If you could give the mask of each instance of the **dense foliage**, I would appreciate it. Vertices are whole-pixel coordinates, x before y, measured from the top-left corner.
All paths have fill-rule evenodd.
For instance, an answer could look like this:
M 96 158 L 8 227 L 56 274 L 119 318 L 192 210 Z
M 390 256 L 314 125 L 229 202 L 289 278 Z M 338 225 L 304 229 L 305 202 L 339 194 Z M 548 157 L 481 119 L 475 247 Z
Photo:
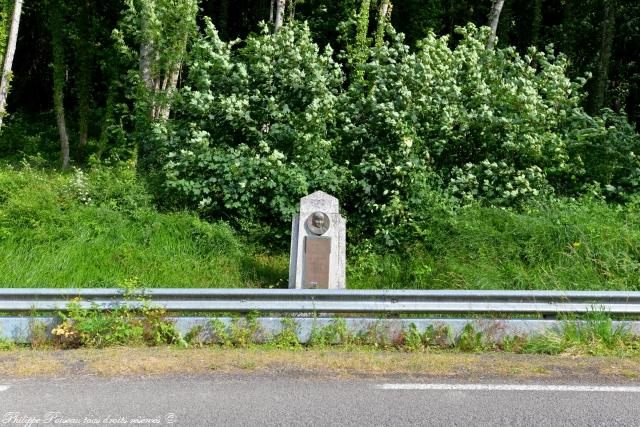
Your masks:
M 300 197 L 319 189 L 337 196 L 349 222 L 350 286 L 479 287 L 589 287 L 638 288 L 638 201 L 640 186 L 640 72 L 638 58 L 640 7 L 632 0 L 546 2 L 507 0 L 499 20 L 496 45 L 487 18 L 492 2 L 435 0 L 290 0 L 284 1 L 172 0 L 36 0 L 25 3 L 10 85 L 7 114 L 0 127 L 0 239 L 6 280 L 36 285 L 37 280 L 105 285 L 139 276 L 148 285 L 175 278 L 185 285 L 278 285 L 284 278 L 290 222 Z M 11 51 L 8 39 L 13 1 L 0 0 L 0 53 Z M 277 265 L 263 266 L 255 254 L 247 255 L 238 239 L 268 244 Z M 284 26 L 277 25 L 270 8 L 285 3 Z M 41 259 L 38 273 L 28 274 L 32 259 Z M 63 174 L 51 172 L 62 165 Z
M 164 167 L 166 188 L 210 216 L 239 215 L 247 219 L 272 223 L 293 215 L 296 202 L 312 188 L 322 188 L 331 193 L 339 192 L 343 185 L 345 170 L 334 163 L 336 143 L 328 134 L 335 125 L 339 89 L 342 82 L 341 70 L 332 59 L 330 50 L 321 55 L 310 39 L 309 30 L 286 28 L 273 37 L 265 30 L 262 34 L 249 38 L 241 49 L 233 50 L 231 44 L 220 40 L 214 28 L 209 24 L 206 33 L 194 45 L 188 69 L 188 75 L 174 107 L 176 117 L 154 128 L 155 134 L 164 151 L 161 162 Z
M 623 117 L 608 110 L 602 117 L 590 117 L 581 107 L 583 80 L 574 83 L 567 75 L 567 57 L 533 48 L 523 57 L 512 48 L 486 50 L 487 31 L 470 25 L 459 30 L 460 42 L 452 49 L 447 38 L 430 34 L 413 52 L 391 28 L 391 42 L 370 49 L 368 62 L 359 65 L 363 76 L 346 86 L 340 64 L 333 61 L 329 50 L 322 53 L 312 41 L 307 26 L 291 26 L 272 36 L 265 31 L 248 37 L 241 49 L 221 40 L 212 25 L 194 43 L 188 65 L 188 75 L 174 105 L 175 116 L 154 126 L 153 138 L 161 154 L 157 160 L 167 200 L 188 205 L 206 215 L 262 222 L 285 230 L 301 196 L 319 188 L 341 197 L 347 209 L 353 230 L 385 235 L 398 234 L 424 216 L 424 208 L 451 194 L 466 203 L 477 201 L 501 207 L 522 207 L 533 200 L 559 196 L 574 196 L 599 189 L 609 198 L 623 199 L 638 190 L 640 139 Z

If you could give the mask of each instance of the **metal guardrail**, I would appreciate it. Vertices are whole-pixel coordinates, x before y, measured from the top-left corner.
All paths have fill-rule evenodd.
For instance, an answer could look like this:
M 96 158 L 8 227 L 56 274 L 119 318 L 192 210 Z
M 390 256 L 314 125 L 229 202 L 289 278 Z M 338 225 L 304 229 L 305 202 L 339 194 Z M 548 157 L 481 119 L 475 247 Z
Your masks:
M 76 298 L 82 307 L 94 307 L 105 310 L 125 306 L 134 307 L 142 305 L 141 297 L 152 306 L 175 312 L 243 312 L 256 311 L 266 313 L 270 312 L 321 313 L 413 313 L 418 314 L 441 313 L 469 313 L 542 314 L 583 313 L 591 311 L 602 311 L 614 314 L 640 314 L 640 292 L 540 291 L 464 291 L 442 290 L 334 290 L 244 289 L 186 289 L 160 288 L 143 290 L 128 294 L 123 289 L 86 289 L 10 288 L 0 290 L 0 312 L 56 311 L 65 309 L 70 301 Z

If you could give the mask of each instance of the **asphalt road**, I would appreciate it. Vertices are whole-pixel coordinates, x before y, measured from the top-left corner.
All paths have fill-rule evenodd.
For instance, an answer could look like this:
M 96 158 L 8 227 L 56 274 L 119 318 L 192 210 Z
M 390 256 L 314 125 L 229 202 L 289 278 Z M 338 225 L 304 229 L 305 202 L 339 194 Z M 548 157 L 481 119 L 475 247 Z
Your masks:
M 107 379 L 98 377 L 12 380 L 0 380 L 0 425 L 39 426 L 44 425 L 156 425 L 193 426 L 240 426 L 263 425 L 299 426 L 312 425 L 326 426 L 405 425 L 456 426 L 529 426 L 552 425 L 593 426 L 640 425 L 640 388 L 632 385 L 527 383 L 525 387 L 516 383 L 480 383 L 470 384 L 441 381 L 415 384 L 397 379 L 381 381 L 373 379 L 347 380 L 332 380 L 295 377 L 289 374 L 275 375 L 235 375 L 214 374 L 203 376 L 179 376 Z

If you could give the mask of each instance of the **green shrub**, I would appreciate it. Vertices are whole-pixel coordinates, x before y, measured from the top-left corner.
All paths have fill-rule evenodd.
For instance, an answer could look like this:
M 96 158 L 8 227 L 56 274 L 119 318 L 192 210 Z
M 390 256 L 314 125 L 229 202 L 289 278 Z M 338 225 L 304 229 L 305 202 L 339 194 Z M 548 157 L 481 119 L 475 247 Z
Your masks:
M 282 321 L 282 328 L 280 332 L 273 337 L 273 343 L 276 348 L 287 349 L 296 349 L 301 347 L 301 344 L 298 338 L 297 331 L 298 325 L 295 319 L 291 318 L 284 318 Z
M 261 33 L 247 38 L 245 46 L 237 48 L 220 40 L 214 28 L 208 23 L 205 33 L 195 42 L 190 60 L 188 77 L 175 105 L 176 116 L 165 128 L 157 127 L 154 134 L 159 140 L 166 193 L 175 203 L 186 204 L 211 217 L 236 216 L 273 225 L 275 232 L 287 230 L 289 221 L 296 209 L 298 199 L 314 188 L 339 193 L 345 172 L 332 161 L 336 143 L 329 136 L 330 129 L 335 125 L 336 96 L 343 79 L 340 69 L 331 58 L 331 52 L 319 53 L 318 48 L 311 40 L 308 28 L 298 26 L 286 27 L 272 36 L 265 27 Z
M 590 117 L 582 113 L 575 122 L 571 133 L 572 137 L 568 146 L 570 158 L 574 164 L 572 173 L 576 173 L 579 178 L 565 177 L 564 182 L 557 182 L 556 187 L 569 186 L 569 189 L 581 185 L 579 190 L 583 191 L 588 190 L 589 183 L 602 188 L 603 195 L 612 200 L 617 201 L 625 200 L 640 190 L 640 138 L 624 114 L 617 114 L 610 110 L 604 110 L 602 117 Z
M 625 200 L 637 190 L 640 174 L 638 159 L 640 139 L 623 116 L 607 112 L 601 117 L 589 117 L 582 108 L 584 78 L 574 82 L 567 76 L 568 59 L 549 50 L 542 52 L 532 48 L 523 56 L 511 47 L 486 50 L 487 28 L 459 27 L 460 41 L 452 48 L 447 37 L 427 36 L 413 52 L 390 27 L 390 41 L 371 49 L 368 62 L 358 65 L 357 78 L 345 85 L 341 66 L 333 61 L 330 50 L 320 54 L 306 26 L 292 25 L 273 35 L 266 32 L 248 36 L 242 48 L 222 41 L 209 23 L 193 45 L 184 86 L 173 107 L 174 115 L 167 123 L 156 123 L 148 136 L 159 147 L 157 160 L 167 204 L 194 208 L 211 218 L 229 218 L 246 229 L 260 228 L 278 242 L 285 242 L 289 223 L 300 197 L 320 188 L 339 197 L 348 216 L 352 242 L 374 235 L 391 246 L 423 237 L 422 221 L 432 215 L 431 205 L 447 205 L 451 195 L 466 203 L 524 209 L 533 203 L 542 203 L 556 196 L 576 196 L 600 187 L 605 197 Z
M 109 311 L 103 311 L 94 305 L 90 308 L 84 308 L 78 300 L 68 303 L 67 311 L 59 314 L 63 321 L 52 330 L 55 344 L 63 348 L 73 348 L 82 347 L 101 348 L 111 346 L 144 344 L 154 346 L 164 344 L 186 344 L 176 329 L 171 321 L 166 320 L 164 310 L 149 307 L 146 303 L 137 308 L 125 305 Z
M 36 114 L 29 114 L 17 111 L 4 117 L 2 129 L 0 133 L 0 157 L 4 160 L 17 163 L 26 161 L 33 166 L 58 166 L 60 153 L 60 145 L 53 142 L 58 140 L 59 136 L 55 123 L 55 118 L 52 111 Z

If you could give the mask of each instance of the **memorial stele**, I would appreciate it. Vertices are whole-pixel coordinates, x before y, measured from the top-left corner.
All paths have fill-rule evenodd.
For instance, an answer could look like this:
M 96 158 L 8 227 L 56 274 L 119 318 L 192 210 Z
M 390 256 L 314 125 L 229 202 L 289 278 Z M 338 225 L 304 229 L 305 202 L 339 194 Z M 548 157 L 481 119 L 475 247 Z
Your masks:
M 289 288 L 303 289 L 308 288 L 345 289 L 346 251 L 346 223 L 339 211 L 339 204 L 338 199 L 322 191 L 317 191 L 300 199 L 300 207 L 299 214 L 292 219 L 292 227 L 289 274 Z

